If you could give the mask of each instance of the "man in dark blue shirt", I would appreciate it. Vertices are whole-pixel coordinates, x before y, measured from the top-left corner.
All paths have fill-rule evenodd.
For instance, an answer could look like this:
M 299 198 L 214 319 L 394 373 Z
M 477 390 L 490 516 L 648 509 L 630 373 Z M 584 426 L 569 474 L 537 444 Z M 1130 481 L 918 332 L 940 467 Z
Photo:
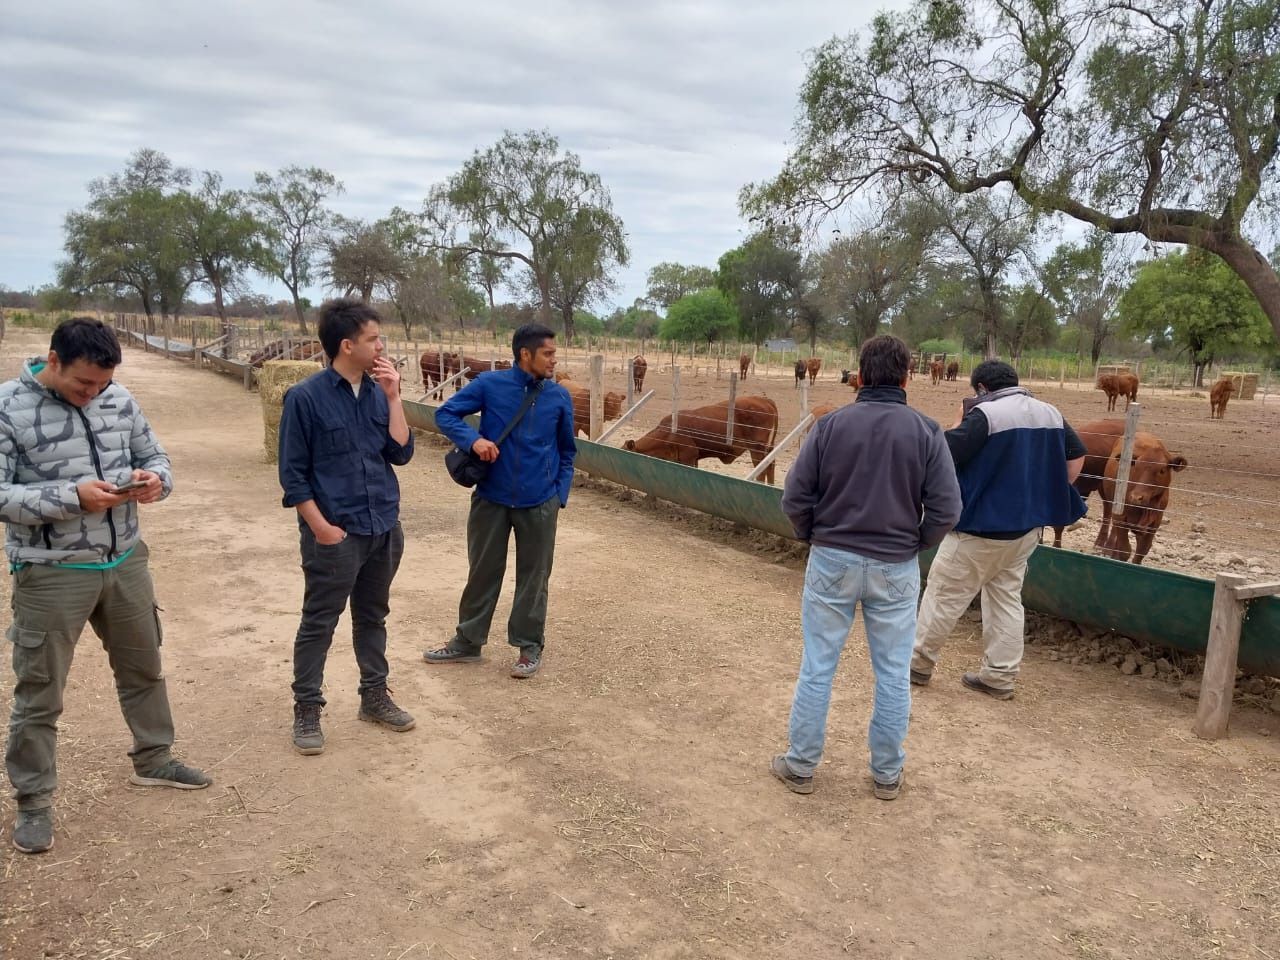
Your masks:
M 533 323 L 516 330 L 512 342 L 515 364 L 511 369 L 485 373 L 444 403 L 436 412 L 436 425 L 459 449 L 470 450 L 489 464 L 488 476 L 475 487 L 468 522 L 469 576 L 459 604 L 459 620 L 452 639 L 442 648 L 424 651 L 425 662 L 435 664 L 477 662 L 489 631 L 505 573 L 510 537 L 514 531 L 516 544 L 516 580 L 512 609 L 508 622 L 508 642 L 521 652 L 510 674 L 517 679 L 531 678 L 538 670 L 545 640 L 545 621 L 559 509 L 567 505 L 576 453 L 573 406 L 567 390 L 551 380 L 557 361 L 553 330 Z M 482 415 L 478 432 L 462 418 L 477 411 Z M 521 418 L 499 448 L 495 441 L 517 416 Z
M 320 722 L 324 665 L 337 622 L 350 600 L 353 644 L 360 673 L 360 719 L 382 724 L 400 733 L 414 728 L 414 718 L 392 702 L 387 691 L 386 626 L 390 587 L 402 557 L 404 543 L 399 518 L 399 487 L 392 465 L 403 465 L 412 458 L 414 444 L 400 401 L 400 376 L 394 364 L 384 358 L 378 311 L 354 297 L 328 301 L 321 308 L 318 335 L 331 364 L 287 391 L 279 433 L 279 474 L 284 506 L 297 508 L 305 586 L 301 619 L 294 645 L 294 747 L 304 756 L 323 753 L 324 739 Z

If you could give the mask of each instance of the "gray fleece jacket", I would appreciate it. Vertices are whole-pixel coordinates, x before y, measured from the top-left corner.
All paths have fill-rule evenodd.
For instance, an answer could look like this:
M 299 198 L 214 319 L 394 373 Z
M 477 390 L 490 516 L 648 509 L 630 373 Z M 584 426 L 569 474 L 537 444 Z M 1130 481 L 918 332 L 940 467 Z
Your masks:
M 895 386 L 863 387 L 856 401 L 817 420 L 786 476 L 782 508 L 791 521 L 798 538 L 811 544 L 838 548 L 887 562 L 902 562 L 939 543 L 960 517 L 961 497 L 953 461 L 939 424 L 906 405 L 905 391 Z
M 69 404 L 34 378 L 45 361 L 35 358 L 26 362 L 19 378 L 0 384 L 0 517 L 6 524 L 6 554 L 11 564 L 99 564 L 114 561 L 140 541 L 137 505 L 133 500 L 104 512 L 88 514 L 83 511 L 75 488 L 79 482 L 94 478 L 120 483 L 128 481 L 134 468 L 149 470 L 161 477 L 165 497 L 172 491 L 171 463 L 130 391 L 113 382 L 82 409 Z

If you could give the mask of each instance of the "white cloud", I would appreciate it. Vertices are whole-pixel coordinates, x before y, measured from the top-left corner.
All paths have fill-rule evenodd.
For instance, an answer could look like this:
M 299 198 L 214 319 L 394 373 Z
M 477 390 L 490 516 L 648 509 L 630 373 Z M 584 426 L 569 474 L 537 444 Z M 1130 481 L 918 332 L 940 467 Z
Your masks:
M 643 293 L 646 269 L 663 260 L 712 265 L 745 234 L 735 206 L 740 186 L 778 172 L 796 113 L 805 52 L 831 36 L 864 28 L 882 3 L 833 4 L 826 0 L 737 4 L 724 0 L 616 5 L 582 0 L 421 4 L 376 0 L 361 5 L 296 1 L 157 4 L 122 0 L 111 4 L 29 4 L 9 10 L 0 44 L 0 124 L 7 144 L 0 154 L 0 282 L 18 290 L 51 281 L 61 252 L 63 217 L 85 203 L 87 182 L 121 169 L 130 153 L 144 146 L 159 149 L 180 165 L 221 171 L 228 186 L 248 186 L 254 173 L 296 163 L 328 169 L 347 186 L 333 207 L 350 215 L 378 217 L 396 205 L 417 209 L 430 188 L 509 130 L 547 129 L 605 181 L 630 237 L 634 265 L 622 275 L 621 304 Z

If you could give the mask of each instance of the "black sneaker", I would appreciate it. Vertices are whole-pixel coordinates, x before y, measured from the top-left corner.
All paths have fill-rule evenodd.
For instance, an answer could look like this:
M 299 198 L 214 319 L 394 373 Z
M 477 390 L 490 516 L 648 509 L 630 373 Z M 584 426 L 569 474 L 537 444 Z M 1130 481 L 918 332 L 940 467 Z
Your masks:
M 792 791 L 799 794 L 811 794 L 813 790 L 812 776 L 801 776 L 794 774 L 786 763 L 785 756 L 780 754 L 773 757 L 770 764 L 770 769 L 773 775 L 782 782 Z
M 383 725 L 397 732 L 405 732 L 414 728 L 416 720 L 410 714 L 397 706 L 391 699 L 385 686 L 361 692 L 361 704 L 358 714 L 358 719 Z
M 18 810 L 12 836 L 12 843 L 15 849 L 25 854 L 34 854 L 48 851 L 53 845 L 52 807 L 46 807 L 34 810 Z
M 905 778 L 905 770 L 900 770 L 898 777 L 893 783 L 883 783 L 877 780 L 873 780 L 873 793 L 876 798 L 883 800 L 889 801 L 897 799 Z
M 295 716 L 292 733 L 294 746 L 299 754 L 308 756 L 323 754 L 325 740 L 320 721 L 322 705 L 317 703 L 294 703 Z
M 438 649 L 424 651 L 422 656 L 425 662 L 436 664 L 453 663 L 476 662 L 481 661 L 481 654 L 477 651 L 461 650 L 447 645 Z
M 920 686 L 928 686 L 931 679 L 931 673 L 910 669 L 909 676 L 911 685 Z
M 962 684 L 968 688 L 985 694 L 997 700 L 1009 700 L 1015 695 L 1012 688 L 1004 689 L 994 687 L 981 681 L 977 673 L 967 672 L 962 677 Z
M 133 784 L 147 786 L 162 786 L 188 790 L 204 789 L 213 783 L 212 779 L 199 769 L 186 765 L 175 759 L 170 759 L 167 763 L 157 768 L 142 772 L 135 771 L 128 780 Z

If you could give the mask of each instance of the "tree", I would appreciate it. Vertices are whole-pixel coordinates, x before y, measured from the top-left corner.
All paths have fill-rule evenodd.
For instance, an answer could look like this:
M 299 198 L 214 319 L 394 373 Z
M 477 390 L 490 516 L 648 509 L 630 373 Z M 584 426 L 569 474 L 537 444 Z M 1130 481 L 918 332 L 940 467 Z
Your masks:
M 715 286 L 716 280 L 716 271 L 706 267 L 696 266 L 688 266 L 672 262 L 662 262 L 651 268 L 647 275 L 647 289 L 646 300 L 654 307 L 665 311 L 675 302 L 685 295 Z
M 607 329 L 620 336 L 630 338 L 649 339 L 657 335 L 663 318 L 648 306 L 648 298 L 637 298 L 630 308 L 617 308 L 607 321 Z
M 538 295 L 543 323 L 550 324 L 555 284 L 568 338 L 573 336 L 572 306 L 581 304 L 592 284 L 606 283 L 617 266 L 626 266 L 629 256 L 621 220 L 613 214 L 610 195 L 598 175 L 582 171 L 579 158 L 568 150 L 561 154 L 558 139 L 546 132 L 530 131 L 520 135 L 508 131 L 496 145 L 473 155 L 460 172 L 433 190 L 427 206 L 432 216 L 447 233 L 466 228 L 468 241 L 452 243 L 452 248 L 469 256 L 484 256 L 520 262 L 529 270 L 529 285 Z
M 260 172 L 255 174 L 255 189 L 250 195 L 264 230 L 260 270 L 265 274 L 281 281 L 291 294 L 296 318 L 304 335 L 308 332 L 301 300 L 301 289 L 311 284 L 317 258 L 325 246 L 326 234 L 333 215 L 324 205 L 328 197 L 343 193 L 343 186 L 333 175 L 321 169 L 291 166 L 281 169 L 276 175 Z
M 740 198 L 745 211 L 777 220 L 813 220 L 840 206 L 869 185 L 929 181 L 963 196 L 1005 184 L 1037 211 L 1056 211 L 1112 234 L 1140 234 L 1154 241 L 1189 245 L 1217 254 L 1243 279 L 1280 335 L 1280 278 L 1245 232 L 1258 236 L 1277 206 L 1276 155 L 1280 137 L 1280 0 L 915 0 L 907 10 L 878 15 L 865 46 L 854 36 L 832 39 L 813 53 L 802 89 L 796 147 L 780 175 L 770 182 L 745 187 Z
M 395 248 L 389 227 L 382 221 L 372 222 L 335 215 L 332 219 L 332 233 L 326 238 L 327 260 L 325 267 L 331 285 L 345 296 L 358 292 L 363 302 L 369 303 L 376 287 L 393 283 L 405 270 L 404 255 Z
M 145 147 L 131 156 L 123 172 L 94 180 L 89 185 L 90 200 L 85 209 L 68 213 L 64 225 L 64 248 L 68 257 L 58 265 L 58 285 L 76 293 L 103 288 L 115 295 L 129 289 L 138 295 L 151 332 L 154 316 L 157 308 L 166 320 L 179 309 L 187 291 L 195 279 L 192 259 L 182 241 L 179 227 L 184 205 L 178 194 L 190 181 L 190 171 L 173 165 L 164 154 Z
M 1107 234 L 1096 233 L 1080 245 L 1060 244 L 1043 267 L 1045 288 L 1061 316 L 1069 323 L 1077 325 L 1088 339 L 1092 364 L 1098 363 L 1104 343 L 1115 331 L 1116 322 L 1115 307 L 1123 288 L 1119 275 L 1122 268 L 1127 271 L 1128 261 L 1120 253 L 1118 244 Z
M 185 192 L 179 195 L 179 210 L 176 228 L 195 267 L 194 281 L 204 285 L 212 292 L 223 335 L 229 334 L 230 328 L 224 298 L 226 292 L 235 290 L 241 279 L 261 259 L 258 241 L 262 229 L 248 208 L 247 198 L 240 191 L 224 191 L 220 173 L 206 171 L 202 176 L 199 190 L 194 193 Z
M 659 333 L 662 338 L 674 341 L 703 341 L 710 345 L 714 340 L 726 338 L 734 333 L 737 327 L 737 318 L 732 304 L 720 290 L 712 288 L 685 295 L 671 305 L 660 326 Z
M 1020 359 L 1024 348 L 1044 346 L 1054 341 L 1058 330 L 1053 303 L 1043 286 L 1035 283 L 1024 283 L 1009 291 L 1005 295 L 1006 316 L 1002 325 L 1003 334 L 1009 349 L 1010 362 L 1016 366 Z
M 882 228 L 867 224 L 848 237 L 839 237 L 817 255 L 815 267 L 818 279 L 815 294 L 818 303 L 833 322 L 846 329 L 850 340 L 856 346 L 873 337 L 899 308 L 909 294 L 918 275 L 923 253 L 923 239 L 890 224 Z
M 1220 258 L 1199 251 L 1177 252 L 1141 265 L 1131 286 L 1125 291 L 1118 304 L 1120 327 L 1126 333 L 1167 339 L 1187 353 L 1193 366 L 1193 383 L 1201 386 L 1204 370 L 1218 354 L 1234 349 L 1266 347 L 1274 342 L 1265 314 L 1245 284 Z
M 790 311 L 803 284 L 801 256 L 794 246 L 782 243 L 769 231 L 761 231 L 752 236 L 741 246 L 727 252 L 720 257 L 716 285 L 737 311 L 740 335 L 757 345 L 770 335 L 785 328 L 790 316 Z

